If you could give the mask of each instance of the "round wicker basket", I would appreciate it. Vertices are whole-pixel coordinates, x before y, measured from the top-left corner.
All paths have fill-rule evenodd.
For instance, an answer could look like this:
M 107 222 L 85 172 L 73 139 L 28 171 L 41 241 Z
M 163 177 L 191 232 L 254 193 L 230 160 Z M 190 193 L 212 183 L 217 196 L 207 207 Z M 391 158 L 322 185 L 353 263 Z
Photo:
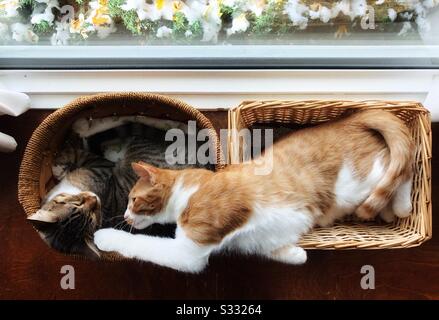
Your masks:
M 40 208 L 41 199 L 54 184 L 51 167 L 54 155 L 69 129 L 74 121 L 82 117 L 93 118 L 99 118 L 111 116 L 134 115 L 146 115 L 150 117 L 186 122 L 190 120 L 195 120 L 199 129 L 208 129 L 209 138 L 216 151 L 216 170 L 224 166 L 221 149 L 218 137 L 212 124 L 204 115 L 193 107 L 181 101 L 168 97 L 156 94 L 140 93 L 107 93 L 80 97 L 48 116 L 36 129 L 31 137 L 25 150 L 19 173 L 18 188 L 18 199 L 28 217 Z
M 431 131 L 431 121 L 429 112 L 420 103 L 414 102 L 392 101 L 343 101 L 307 100 L 305 101 L 245 101 L 229 111 L 229 127 L 233 133 L 229 135 L 228 152 L 230 163 L 240 163 L 243 159 L 243 149 L 237 133 L 240 129 L 249 128 L 256 124 L 277 125 L 313 125 L 333 120 L 351 113 L 367 109 L 379 109 L 391 112 L 404 121 L 409 128 L 416 146 L 415 155 L 415 172 L 412 191 L 413 212 L 407 219 L 397 219 L 394 223 L 388 224 L 372 222 L 368 223 L 345 220 L 331 227 L 317 228 L 302 237 L 300 244 L 305 249 L 368 249 L 405 248 L 418 246 L 432 237 L 431 176 L 431 158 L 432 154 Z

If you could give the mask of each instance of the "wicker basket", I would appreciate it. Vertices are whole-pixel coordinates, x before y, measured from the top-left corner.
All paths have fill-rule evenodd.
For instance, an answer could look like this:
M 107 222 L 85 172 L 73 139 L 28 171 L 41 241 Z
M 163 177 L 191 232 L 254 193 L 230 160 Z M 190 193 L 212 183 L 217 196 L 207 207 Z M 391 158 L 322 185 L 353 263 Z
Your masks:
M 156 118 L 175 120 L 185 122 L 189 120 L 195 120 L 199 129 L 208 129 L 210 141 L 215 144 L 216 154 L 216 169 L 222 168 L 224 163 L 217 134 L 210 121 L 201 113 L 186 103 L 164 96 L 153 94 L 131 93 L 109 93 L 82 97 L 77 99 L 48 116 L 35 130 L 27 145 L 20 168 L 18 186 L 18 198 L 27 216 L 31 215 L 40 208 L 41 200 L 54 183 L 51 167 L 53 156 L 64 139 L 65 135 L 74 121 L 82 117 L 100 118 L 115 115 L 145 115 Z
M 302 238 L 300 245 L 308 249 L 364 249 L 405 248 L 417 246 L 431 238 L 432 234 L 431 183 L 431 123 L 429 113 L 421 104 L 414 102 L 365 101 L 361 102 L 344 101 L 246 101 L 229 111 L 229 129 L 236 129 L 249 128 L 256 124 L 311 125 L 333 120 L 348 113 L 364 109 L 383 109 L 395 114 L 406 123 L 410 130 L 416 144 L 415 171 L 412 193 L 413 212 L 410 217 L 396 220 L 393 224 L 377 223 L 365 223 L 351 220 L 338 223 L 331 227 L 316 229 Z M 235 134 L 230 134 L 228 144 L 230 162 L 235 163 L 242 161 L 243 153 L 238 142 L 239 137 Z

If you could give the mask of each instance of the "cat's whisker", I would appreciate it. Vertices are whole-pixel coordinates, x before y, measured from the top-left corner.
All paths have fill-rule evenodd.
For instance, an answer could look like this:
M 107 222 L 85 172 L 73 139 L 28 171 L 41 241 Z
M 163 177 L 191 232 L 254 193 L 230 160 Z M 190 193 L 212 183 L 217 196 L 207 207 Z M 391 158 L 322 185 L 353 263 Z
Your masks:
M 123 229 L 124 225 L 125 227 L 126 222 L 127 221 L 123 220 L 122 221 L 116 224 L 113 228 L 116 229 Z
M 118 215 L 107 219 L 108 221 L 112 221 L 113 220 L 122 218 L 124 215 L 122 214 L 123 215 Z

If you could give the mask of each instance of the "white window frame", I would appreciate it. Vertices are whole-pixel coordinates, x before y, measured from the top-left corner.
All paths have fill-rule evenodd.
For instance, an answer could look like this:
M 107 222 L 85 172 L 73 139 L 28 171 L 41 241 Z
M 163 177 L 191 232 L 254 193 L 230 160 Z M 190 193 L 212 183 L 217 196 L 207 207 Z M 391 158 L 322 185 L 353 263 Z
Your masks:
M 390 100 L 412 100 L 421 102 L 431 111 L 433 121 L 439 121 L 439 69 L 409 70 L 405 69 L 383 70 L 271 70 L 266 70 L 0 70 L 0 88 L 22 92 L 30 96 L 33 109 L 57 109 L 78 96 L 103 92 L 122 91 L 151 92 L 169 95 L 183 100 L 201 110 L 226 110 L 245 100 L 287 99 L 291 100 L 318 99 L 371 100 L 379 99 Z

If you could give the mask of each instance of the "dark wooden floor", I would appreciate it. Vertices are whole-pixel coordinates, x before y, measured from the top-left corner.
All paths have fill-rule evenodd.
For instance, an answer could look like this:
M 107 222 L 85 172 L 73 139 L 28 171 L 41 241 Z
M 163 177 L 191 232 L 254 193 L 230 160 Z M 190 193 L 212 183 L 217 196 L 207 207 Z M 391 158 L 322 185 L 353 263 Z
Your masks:
M 0 154 L 0 298 L 5 299 L 29 298 L 34 299 L 180 299 L 235 299 L 364 299 L 439 299 L 439 220 L 434 219 L 433 239 L 419 248 L 398 250 L 360 251 L 309 251 L 309 259 L 306 265 L 297 267 L 262 260 L 254 257 L 222 256 L 212 257 L 208 269 L 200 275 L 188 275 L 151 265 L 134 262 L 94 262 L 78 260 L 59 254 L 48 248 L 25 220 L 23 212 L 17 200 L 17 178 L 19 165 L 25 145 L 35 127 L 50 112 L 46 111 L 31 111 L 17 118 L 0 116 L 0 131 L 13 135 L 19 143 L 19 149 L 13 154 Z M 376 273 L 376 290 L 362 290 L 360 286 L 360 267 L 367 264 L 374 266 Z M 76 290 L 62 290 L 60 286 L 60 268 L 68 264 L 74 266 L 76 274 Z M 226 118 L 224 113 L 220 115 L 207 114 L 219 126 L 226 127 Z M 433 199 L 439 194 L 438 179 L 433 175 Z M 439 133 L 439 126 L 435 126 L 433 133 Z M 433 215 L 438 214 L 438 208 Z

